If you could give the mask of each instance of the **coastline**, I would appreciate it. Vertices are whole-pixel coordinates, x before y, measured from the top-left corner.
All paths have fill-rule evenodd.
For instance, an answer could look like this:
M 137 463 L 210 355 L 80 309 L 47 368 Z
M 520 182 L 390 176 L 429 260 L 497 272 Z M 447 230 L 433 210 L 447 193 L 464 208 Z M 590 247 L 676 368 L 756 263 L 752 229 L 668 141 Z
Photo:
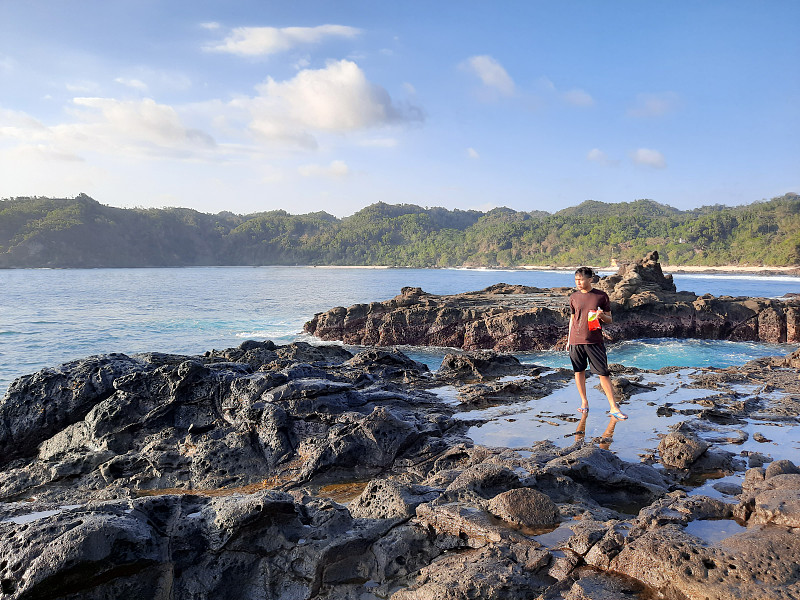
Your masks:
M 685 265 L 662 265 L 661 268 L 663 273 L 720 274 L 735 274 L 800 276 L 800 266 L 761 266 L 739 265 L 711 266 Z M 468 270 L 521 270 L 544 271 L 559 271 L 570 272 L 576 270 L 578 266 L 563 267 L 559 266 L 521 266 L 517 267 L 450 267 L 452 268 Z M 605 266 L 587 265 L 598 272 L 616 272 L 621 265 L 609 265 Z
M 750 275 L 779 275 L 800 277 L 800 266 L 761 266 L 739 265 L 711 266 L 687 265 L 662 265 L 661 268 L 663 273 L 678 274 L 727 274 Z M 552 271 L 571 272 L 578 268 L 578 266 L 563 267 L 559 266 L 529 266 L 507 267 L 461 267 L 449 267 L 449 268 L 465 270 L 515 270 L 538 271 Z M 588 265 L 597 272 L 616 272 L 622 265 L 610 265 L 604 266 Z
M 724 273 L 747 274 L 769 274 L 800 275 L 800 266 L 779 267 L 739 265 L 717 266 L 680 266 L 662 265 L 662 271 L 668 273 Z

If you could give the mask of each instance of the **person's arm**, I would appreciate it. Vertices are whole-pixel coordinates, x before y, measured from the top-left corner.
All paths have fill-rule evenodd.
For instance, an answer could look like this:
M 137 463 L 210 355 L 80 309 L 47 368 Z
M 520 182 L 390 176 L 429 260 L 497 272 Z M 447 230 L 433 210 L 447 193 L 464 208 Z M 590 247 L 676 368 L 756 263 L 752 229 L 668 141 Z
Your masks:
M 598 309 L 597 312 L 598 319 L 604 324 L 611 324 L 613 321 L 612 315 L 610 311 L 606 312 L 601 309 Z
M 572 325 L 573 327 L 574 314 L 570 315 L 569 323 L 567 341 L 566 345 L 566 349 L 569 350 Z
M 602 301 L 600 302 L 601 306 L 598 306 L 598 318 L 602 324 L 611 324 L 613 321 L 611 310 L 611 307 L 608 296 L 604 294 Z

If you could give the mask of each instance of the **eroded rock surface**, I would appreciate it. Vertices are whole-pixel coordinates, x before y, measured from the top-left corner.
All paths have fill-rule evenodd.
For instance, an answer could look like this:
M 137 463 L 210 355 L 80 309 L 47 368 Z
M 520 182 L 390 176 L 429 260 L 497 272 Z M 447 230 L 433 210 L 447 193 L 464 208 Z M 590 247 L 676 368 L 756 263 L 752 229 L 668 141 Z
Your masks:
M 400 295 L 387 301 L 333 308 L 316 316 L 304 326 L 305 331 L 323 340 L 338 340 L 349 344 L 382 346 L 407 345 L 452 347 L 468 350 L 491 349 L 499 351 L 543 350 L 565 343 L 569 319 L 568 296 L 575 288 L 538 288 L 520 285 L 496 284 L 483 290 L 453 295 L 434 295 L 417 288 L 403 288 Z M 621 266 L 616 274 L 601 278 L 595 286 L 610 294 L 614 322 L 604 328 L 604 335 L 610 341 L 627 339 L 663 337 L 760 341 L 773 343 L 800 342 L 800 297 L 786 297 L 779 299 L 701 295 L 677 290 L 671 276 L 663 274 L 656 252 L 651 252 L 638 262 Z
M 800 468 L 778 456 L 748 470 L 741 485 L 721 484 L 725 498 L 689 494 L 688 479 L 710 471 L 731 473 L 747 458 L 716 450 L 714 439 L 756 415 L 765 423 L 788 419 L 798 380 L 796 355 L 751 363 L 737 372 L 707 369 L 690 384 L 709 388 L 698 408 L 669 407 L 682 418 L 641 463 L 622 460 L 602 442 L 579 438 L 565 447 L 543 440 L 523 449 L 479 446 L 466 436 L 473 399 L 511 405 L 545 397 L 571 380 L 571 373 L 522 364 L 514 359 L 483 352 L 445 359 L 446 367 L 436 374 L 398 352 L 372 348 L 355 355 L 339 347 L 244 342 L 240 347 L 193 357 L 158 354 L 96 356 L 18 379 L 0 402 L 0 586 L 1 598 L 308 599 L 354 600 L 623 598 L 764 599 L 800 597 Z M 781 399 L 738 397 L 726 387 L 742 376 L 771 390 L 790 389 Z M 640 372 L 615 366 L 627 398 L 654 388 L 640 383 Z M 730 535 L 705 540 L 698 525 L 721 523 L 738 529 Z M 444 402 L 431 390 L 437 386 L 454 386 L 465 403 Z

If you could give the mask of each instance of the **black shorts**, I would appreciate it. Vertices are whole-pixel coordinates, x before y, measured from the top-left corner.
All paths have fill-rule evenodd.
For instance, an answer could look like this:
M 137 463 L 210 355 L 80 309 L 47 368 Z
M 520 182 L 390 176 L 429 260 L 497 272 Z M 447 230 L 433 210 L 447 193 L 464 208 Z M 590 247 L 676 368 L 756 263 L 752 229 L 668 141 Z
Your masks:
M 586 371 L 587 363 L 591 365 L 591 371 L 597 375 L 604 376 L 609 376 L 610 372 L 608 365 L 607 356 L 604 344 L 578 344 L 569 346 L 569 354 L 573 369 L 576 372 Z

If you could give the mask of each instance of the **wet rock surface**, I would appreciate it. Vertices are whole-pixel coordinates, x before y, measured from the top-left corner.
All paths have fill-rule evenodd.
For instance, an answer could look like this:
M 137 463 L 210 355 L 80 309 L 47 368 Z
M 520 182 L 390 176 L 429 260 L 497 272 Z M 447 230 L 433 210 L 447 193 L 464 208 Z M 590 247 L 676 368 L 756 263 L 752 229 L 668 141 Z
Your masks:
M 403 288 L 398 296 L 387 301 L 333 308 L 316 316 L 304 326 L 305 331 L 323 340 L 338 340 L 349 344 L 382 346 L 407 345 L 453 347 L 467 350 L 492 349 L 499 351 L 545 350 L 565 342 L 569 316 L 568 297 L 575 288 L 538 288 L 519 285 L 497 284 L 483 290 L 453 295 L 434 295 L 412 287 Z M 671 337 L 779 343 L 800 343 L 800 298 L 787 296 L 779 299 L 703 295 L 677 290 L 671 276 L 662 272 L 657 252 L 651 252 L 636 263 L 622 265 L 616 274 L 600 278 L 594 286 L 608 293 L 612 304 L 613 324 L 603 327 L 606 340 Z
M 595 440 L 581 433 L 587 418 L 553 413 L 553 397 L 572 381 L 572 372 L 521 364 L 513 357 L 481 352 L 448 356 L 436 374 L 397 351 L 370 348 L 355 355 L 342 347 L 247 341 L 239 347 L 194 357 L 157 354 L 95 356 L 18 379 L 0 402 L 0 598 L 120 598 L 439 599 L 800 598 L 800 467 L 781 455 L 776 428 L 797 424 L 799 354 L 755 361 L 735 370 L 704 369 L 680 380 L 682 389 L 697 392 L 691 403 L 679 401 L 677 392 L 648 410 L 669 409 L 668 422 L 636 461 L 622 459 L 611 449 L 614 427 Z M 478 445 L 469 436 L 485 405 L 511 411 L 531 402 L 575 431 L 565 443 L 541 439 L 523 447 Z M 613 365 L 617 391 L 627 406 L 665 392 L 674 372 L 645 372 Z M 725 450 L 745 443 L 752 420 L 760 424 L 760 453 Z M 695 492 L 703 480 L 737 473 L 741 479 L 706 486 L 714 495 Z M 458 400 L 444 401 L 437 390 L 454 388 Z

